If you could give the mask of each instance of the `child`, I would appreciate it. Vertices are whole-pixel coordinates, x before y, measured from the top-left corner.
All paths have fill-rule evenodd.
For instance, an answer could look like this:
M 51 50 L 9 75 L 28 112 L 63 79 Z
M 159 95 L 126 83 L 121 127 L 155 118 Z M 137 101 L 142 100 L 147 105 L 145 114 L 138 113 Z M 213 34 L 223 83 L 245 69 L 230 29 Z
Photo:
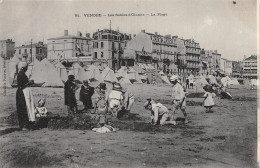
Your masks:
M 44 100 L 46 99 L 40 99 L 38 102 L 38 104 L 36 108 L 35 106 L 36 123 L 35 121 L 36 128 L 46 128 L 48 123 L 47 115 L 47 111 L 48 112 L 46 107 L 44 107 L 46 101 Z
M 36 114 L 36 118 L 45 117 L 47 117 L 47 109 L 48 108 L 44 107 L 46 100 L 44 99 L 40 99 L 38 102 L 37 108 L 36 106 L 35 109 L 36 113 L 34 114 Z
M 204 106 L 206 109 L 206 113 L 212 112 L 211 109 L 215 104 L 214 103 L 213 97 L 215 97 L 215 93 L 213 93 L 212 86 L 208 85 L 204 86 L 203 89 L 207 92 L 202 96 L 205 98 L 204 101 Z
M 110 120 L 111 116 L 109 115 L 108 114 L 108 106 L 107 99 L 106 84 L 104 83 L 100 83 L 100 84 L 96 91 L 97 95 L 97 96 L 94 107 L 94 113 L 98 114 L 97 115 L 96 118 L 97 118 L 101 127 L 105 125 L 106 123 L 109 124 L 110 124 Z
M 169 124 L 173 124 L 175 125 L 174 121 L 168 121 L 166 120 L 170 120 L 169 114 L 169 110 L 165 106 L 160 103 L 156 103 L 152 100 L 151 99 L 147 99 L 147 101 L 144 105 L 145 109 L 150 110 L 151 112 L 151 124 L 155 125 L 159 123 L 161 125 Z

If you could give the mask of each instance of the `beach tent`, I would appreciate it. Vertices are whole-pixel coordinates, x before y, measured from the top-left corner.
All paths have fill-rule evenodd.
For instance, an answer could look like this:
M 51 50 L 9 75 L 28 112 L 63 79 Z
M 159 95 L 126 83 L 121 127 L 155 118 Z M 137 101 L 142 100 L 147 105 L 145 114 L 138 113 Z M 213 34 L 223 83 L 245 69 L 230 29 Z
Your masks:
M 128 78 L 128 74 L 127 73 L 124 77 L 119 80 L 119 82 L 121 85 L 124 84 L 132 84 L 130 81 L 129 76 Z
M 101 76 L 100 71 L 98 67 L 94 65 L 91 65 L 87 67 L 86 70 L 86 71 L 88 75 L 90 81 L 91 79 L 91 81 L 94 80 L 98 81 L 102 81 L 101 78 Z
M 144 74 L 145 72 L 141 67 L 135 64 L 133 67 L 133 69 L 139 73 L 140 74 Z
M 135 72 L 135 69 L 131 67 L 127 73 L 129 79 L 133 81 L 133 83 L 143 83 L 140 76 L 136 70 Z
M 226 87 L 228 85 L 229 85 L 231 80 L 230 79 L 228 76 L 224 76 L 226 77 L 221 78 L 221 81 L 222 85 Z
M 82 68 L 78 63 L 74 63 L 72 66 L 72 67 L 74 71 L 74 75 L 77 76 L 80 69 L 81 68 Z
M 256 79 L 251 79 L 250 84 L 256 86 L 257 86 L 257 82 L 258 84 L 259 82 L 258 83 Z
M 217 84 L 217 82 L 216 77 L 212 75 L 208 75 L 207 77 L 210 81 L 210 84 Z
M 89 80 L 90 78 L 88 74 L 84 69 L 85 68 L 80 68 L 78 73 L 77 78 L 79 81 L 83 82 L 83 80 Z
M 108 67 L 106 67 L 102 72 L 100 82 L 104 81 L 113 83 L 114 82 L 118 82 L 118 81 L 115 75 L 113 70 L 112 70 Z
M 232 80 L 231 78 L 229 84 L 232 85 L 240 85 L 237 79 L 236 78 L 232 78 Z
M 194 82 L 197 84 L 199 84 L 203 86 L 208 85 L 208 83 L 206 79 L 203 75 L 201 75 L 197 77 L 194 77 Z
M 163 81 L 168 84 L 171 84 L 167 77 L 163 72 L 164 71 L 160 71 L 159 74 L 160 74 Z
M 115 74 L 116 77 L 119 78 L 124 78 L 127 74 L 126 69 L 122 68 L 120 68 Z
M 34 83 L 37 84 L 44 84 L 41 86 L 46 87 L 60 87 L 64 86 L 64 85 L 58 73 L 53 65 L 45 59 L 44 58 L 37 66 L 35 63 L 33 70 L 31 78 L 31 80 L 34 80 Z
M 63 82 L 67 81 L 68 77 L 67 70 L 65 66 L 60 62 L 58 62 L 55 66 L 56 69 L 62 81 L 65 81 Z

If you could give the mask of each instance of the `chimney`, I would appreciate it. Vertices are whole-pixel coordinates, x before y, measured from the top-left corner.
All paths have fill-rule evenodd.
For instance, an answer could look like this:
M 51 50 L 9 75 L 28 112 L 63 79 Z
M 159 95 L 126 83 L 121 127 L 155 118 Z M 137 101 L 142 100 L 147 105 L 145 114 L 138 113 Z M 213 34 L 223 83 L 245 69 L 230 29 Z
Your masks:
M 155 35 L 158 35 L 157 31 L 156 33 L 155 31 Z
M 64 36 L 68 36 L 68 30 L 64 30 Z
M 142 29 L 141 32 L 145 33 L 145 29 Z
M 217 50 L 214 50 L 215 53 L 217 53 Z
M 79 31 L 77 31 L 77 36 L 82 36 L 82 33 Z
M 136 37 L 136 34 L 134 34 L 133 37 Z
M 90 33 L 86 33 L 86 37 L 89 38 L 90 38 Z
M 131 34 L 129 34 L 129 38 L 131 41 L 132 37 Z
M 172 36 L 173 40 L 175 38 L 178 38 L 178 36 Z

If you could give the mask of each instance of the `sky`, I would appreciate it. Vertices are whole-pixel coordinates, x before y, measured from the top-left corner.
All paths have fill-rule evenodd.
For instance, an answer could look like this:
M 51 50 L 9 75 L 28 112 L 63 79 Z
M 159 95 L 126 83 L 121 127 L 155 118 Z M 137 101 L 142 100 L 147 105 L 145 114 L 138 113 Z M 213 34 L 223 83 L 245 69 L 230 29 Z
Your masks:
M 12 39 L 16 42 L 16 46 L 29 43 L 31 39 L 35 42 L 42 41 L 47 42 L 48 38 L 63 36 L 64 30 L 68 30 L 70 35 L 76 35 L 77 31 L 81 31 L 84 34 L 88 32 L 92 34 L 99 29 L 109 28 L 111 19 L 111 28 L 127 34 L 137 34 L 144 28 L 146 32 L 153 33 L 157 32 L 162 35 L 170 34 L 173 36 L 178 36 L 185 39 L 193 39 L 200 44 L 200 47 L 209 50 L 218 50 L 222 57 L 231 60 L 242 60 L 244 55 L 249 56 L 257 53 L 257 37 L 256 6 L 257 0 L 235 0 L 236 4 L 233 3 L 234 0 L 94 0 L 87 0 L 83 1 L 77 0 L 54 0 L 4 0 L 0 5 L 0 40 L 8 39 Z M 145 16 L 113 16 L 109 17 L 108 14 L 130 14 L 128 13 L 145 14 Z M 84 17 L 84 14 L 101 14 L 103 17 Z M 166 14 L 166 16 L 151 16 L 151 13 L 157 15 L 157 13 Z M 79 13 L 80 17 L 74 15 Z

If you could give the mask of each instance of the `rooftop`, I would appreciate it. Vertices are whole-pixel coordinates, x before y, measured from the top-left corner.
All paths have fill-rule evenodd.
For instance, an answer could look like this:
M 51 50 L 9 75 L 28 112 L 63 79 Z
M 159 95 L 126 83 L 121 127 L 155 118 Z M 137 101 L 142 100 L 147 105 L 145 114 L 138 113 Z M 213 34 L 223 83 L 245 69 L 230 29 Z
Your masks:
M 15 48 L 17 49 L 24 48 L 28 48 L 33 47 L 31 48 L 40 47 L 47 47 L 47 45 L 45 44 L 42 43 L 44 42 L 40 42 L 36 43 L 33 43 L 31 46 L 31 44 L 19 46 Z
M 52 38 L 47 39 L 50 40 L 54 40 L 67 39 L 80 39 L 91 40 L 91 38 L 79 36 L 71 35 L 66 35 L 68 36 L 63 36 Z
M 246 60 L 257 60 L 257 55 L 251 55 L 251 56 L 245 59 Z

